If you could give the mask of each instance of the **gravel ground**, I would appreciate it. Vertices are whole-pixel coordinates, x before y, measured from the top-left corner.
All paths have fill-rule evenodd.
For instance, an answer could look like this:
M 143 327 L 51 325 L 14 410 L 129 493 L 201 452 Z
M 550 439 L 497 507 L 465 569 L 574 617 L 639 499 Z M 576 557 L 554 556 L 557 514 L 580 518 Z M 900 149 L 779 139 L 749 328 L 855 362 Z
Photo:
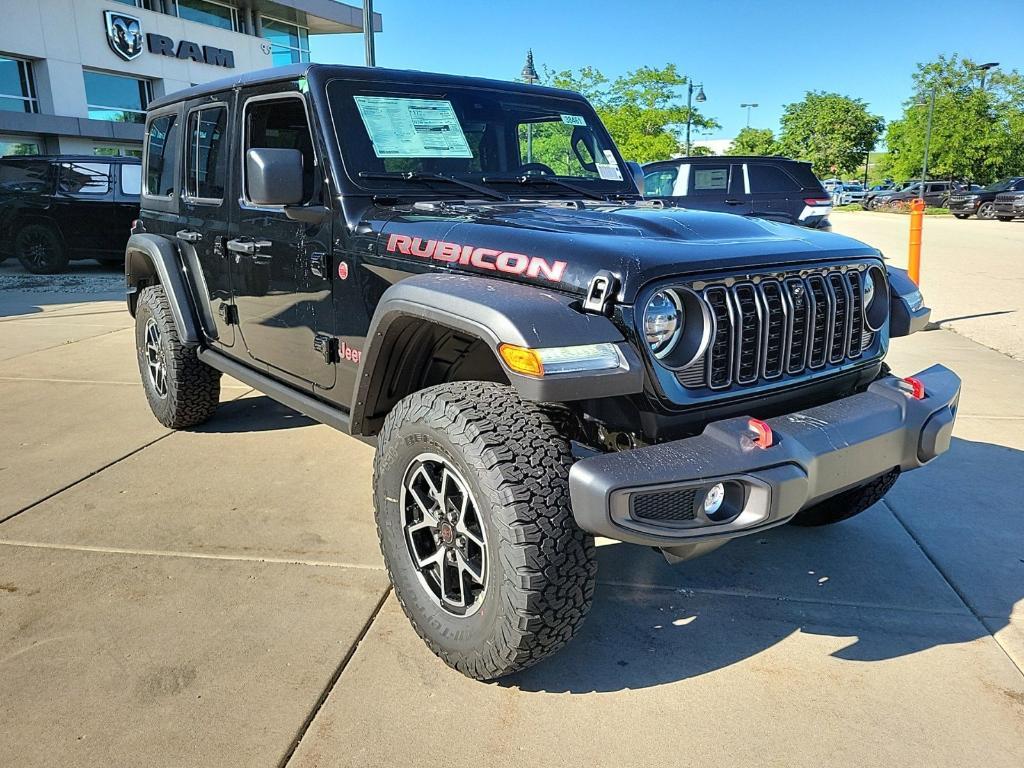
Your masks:
M 17 292 L 35 294 L 73 293 L 106 298 L 123 295 L 124 290 L 124 275 L 121 269 L 91 261 L 72 262 L 67 272 L 55 275 L 34 275 L 27 272 L 16 259 L 9 258 L 0 265 L 0 293 Z

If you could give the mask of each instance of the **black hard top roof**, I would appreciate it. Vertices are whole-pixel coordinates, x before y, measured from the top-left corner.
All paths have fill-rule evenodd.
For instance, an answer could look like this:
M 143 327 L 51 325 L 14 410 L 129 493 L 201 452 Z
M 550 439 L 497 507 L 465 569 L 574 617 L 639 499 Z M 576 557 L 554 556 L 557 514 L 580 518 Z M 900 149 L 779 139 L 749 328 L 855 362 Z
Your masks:
M 674 165 L 685 163 L 720 163 L 724 161 L 738 161 L 743 162 L 752 161 L 756 162 L 763 161 L 770 161 L 805 164 L 809 165 L 810 163 L 778 155 L 772 156 L 740 155 L 704 155 L 700 156 L 694 156 L 674 158 L 668 160 L 654 161 L 644 164 L 644 168 L 653 166 Z
M 81 154 L 57 154 L 55 155 L 11 155 L 0 158 L 0 162 L 57 162 L 80 163 L 124 163 L 137 164 L 141 162 L 139 158 L 128 156 L 87 155 Z
M 580 97 L 573 92 L 542 86 L 499 80 L 406 70 L 400 70 L 371 67 L 300 63 L 242 73 L 174 92 L 151 102 L 149 108 L 154 109 L 187 100 L 239 87 L 294 80 L 304 76 L 312 76 L 322 80 L 334 78 L 356 79 L 369 81 L 441 84 L 447 83 L 456 86 L 496 87 L 525 94 L 535 94 Z

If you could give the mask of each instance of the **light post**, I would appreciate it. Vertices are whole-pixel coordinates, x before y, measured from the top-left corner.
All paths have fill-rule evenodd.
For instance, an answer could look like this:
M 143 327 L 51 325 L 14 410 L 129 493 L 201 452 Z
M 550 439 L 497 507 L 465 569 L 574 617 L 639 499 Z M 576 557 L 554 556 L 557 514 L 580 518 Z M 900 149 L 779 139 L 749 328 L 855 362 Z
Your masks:
M 931 137 L 936 94 L 934 87 L 930 91 L 929 106 L 925 142 L 922 174 L 921 187 L 919 193 L 919 198 L 923 199 L 926 181 L 930 147 L 930 141 Z
M 706 102 L 706 97 L 701 83 L 696 86 L 698 92 L 695 98 L 693 94 L 695 87 L 692 81 L 692 78 L 688 78 L 688 94 L 687 109 L 686 140 L 685 155 L 689 158 L 691 150 L 692 103 L 694 100 L 700 103 Z
M 751 112 L 751 108 L 756 108 L 760 105 L 756 103 L 744 103 L 739 106 L 742 108 L 746 108 L 747 112 L 746 126 L 749 130 L 750 124 Z
M 363 0 L 363 23 L 366 67 L 375 67 L 375 47 L 373 21 L 373 9 L 372 0 Z
M 535 84 L 539 78 L 534 65 L 532 49 L 528 49 L 526 61 L 520 74 L 523 81 L 531 85 Z M 527 123 L 527 162 L 532 164 L 532 123 Z
M 985 82 L 988 72 L 992 69 L 999 66 L 999 62 L 990 62 L 976 66 L 975 71 L 981 72 L 981 80 L 980 87 L 983 92 L 985 89 Z

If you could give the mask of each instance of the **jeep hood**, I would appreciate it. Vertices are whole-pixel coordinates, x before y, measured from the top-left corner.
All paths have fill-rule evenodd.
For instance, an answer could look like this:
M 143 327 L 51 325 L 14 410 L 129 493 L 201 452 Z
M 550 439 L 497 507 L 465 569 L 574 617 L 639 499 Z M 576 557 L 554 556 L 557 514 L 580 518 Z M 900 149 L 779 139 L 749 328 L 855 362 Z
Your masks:
M 419 203 L 398 208 L 372 208 L 363 220 L 376 232 L 376 255 L 382 264 L 402 268 L 394 262 L 418 262 L 423 265 L 502 277 L 574 293 L 584 293 L 594 275 L 604 269 L 617 276 L 620 282 L 619 302 L 631 303 L 642 285 L 658 278 L 702 272 L 773 266 L 879 255 L 875 249 L 845 236 L 753 218 L 642 203 L 632 205 L 544 201 L 507 203 Z

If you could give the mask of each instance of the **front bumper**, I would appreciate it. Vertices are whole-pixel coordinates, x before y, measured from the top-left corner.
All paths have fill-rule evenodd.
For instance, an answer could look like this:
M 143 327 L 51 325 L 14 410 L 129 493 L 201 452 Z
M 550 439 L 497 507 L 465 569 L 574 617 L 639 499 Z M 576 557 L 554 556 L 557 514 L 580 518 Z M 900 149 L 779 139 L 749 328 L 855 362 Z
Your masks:
M 569 477 L 572 508 L 578 526 L 593 534 L 627 542 L 667 549 L 712 548 L 726 540 L 784 523 L 802 509 L 898 467 L 905 471 L 922 466 L 948 449 L 960 392 L 960 377 L 939 364 L 915 376 L 925 385 L 925 398 L 916 401 L 900 388 L 900 379 L 890 376 L 871 383 L 865 392 L 817 407 L 767 420 L 774 434 L 773 446 L 761 449 L 751 441 L 747 417 L 733 418 L 709 424 L 701 435 L 676 441 L 583 459 L 573 466 Z M 734 514 L 722 523 L 703 515 L 702 501 L 709 487 L 724 482 Z

